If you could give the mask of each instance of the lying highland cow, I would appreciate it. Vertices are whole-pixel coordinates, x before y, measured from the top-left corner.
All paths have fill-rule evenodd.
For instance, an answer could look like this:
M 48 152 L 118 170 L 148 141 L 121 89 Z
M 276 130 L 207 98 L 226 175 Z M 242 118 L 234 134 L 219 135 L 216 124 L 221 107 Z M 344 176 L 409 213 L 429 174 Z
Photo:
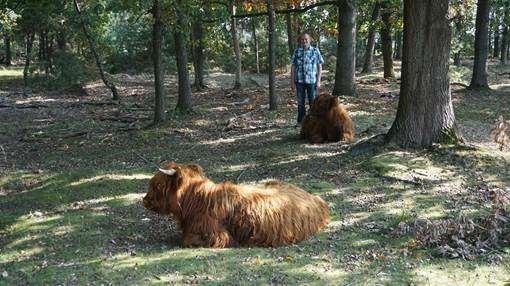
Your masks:
M 354 139 L 355 128 L 353 122 L 344 108 L 339 103 L 338 97 L 325 94 L 323 94 L 316 98 L 311 107 L 310 112 L 304 119 L 301 130 L 301 136 L 303 139 L 307 139 L 312 143 L 322 143 L 326 141 L 331 141 L 335 142 L 343 140 L 350 141 Z
M 327 204 L 320 198 L 310 194 L 295 186 L 277 181 L 271 181 L 259 186 L 237 185 L 229 182 L 217 184 L 206 178 L 201 168 L 197 165 L 183 165 L 171 163 L 152 177 L 149 190 L 143 200 L 144 207 L 161 215 L 172 215 L 178 222 L 183 232 L 183 245 L 187 247 L 214 247 L 221 248 L 235 246 L 277 246 L 295 243 L 308 238 L 326 226 L 329 220 L 329 210 Z

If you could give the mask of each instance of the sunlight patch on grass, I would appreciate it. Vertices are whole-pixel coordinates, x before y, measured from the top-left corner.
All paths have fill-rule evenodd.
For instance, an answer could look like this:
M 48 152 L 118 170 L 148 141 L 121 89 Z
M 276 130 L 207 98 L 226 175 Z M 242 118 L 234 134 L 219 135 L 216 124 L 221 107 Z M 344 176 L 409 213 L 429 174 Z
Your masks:
M 467 263 L 460 261 L 450 261 L 446 262 L 442 261 L 440 263 L 422 266 L 416 270 L 416 274 L 420 277 L 424 277 L 430 285 L 505 285 L 509 278 L 508 266 L 503 265 L 477 265 L 474 263 Z
M 80 180 L 69 184 L 68 186 L 78 186 L 84 184 L 98 181 L 103 180 L 112 180 L 116 181 L 121 180 L 140 180 L 149 179 L 153 176 L 144 173 L 141 173 L 137 174 L 128 175 L 116 174 L 108 174 L 95 176 L 91 178 L 84 179 L 80 179 Z
M 1 67 L 0 70 L 0 78 L 3 77 L 22 77 L 23 75 L 23 68 L 21 67 L 11 67 L 7 68 Z
M 218 145 L 228 143 L 232 143 L 236 142 L 240 140 L 246 139 L 263 135 L 265 135 L 277 132 L 277 130 L 275 129 L 268 129 L 268 130 L 250 133 L 243 135 L 237 136 L 233 136 L 229 138 L 221 138 L 214 140 L 203 141 L 198 144 L 205 145 Z
M 39 254 L 44 252 L 45 250 L 44 248 L 36 246 L 32 246 L 31 248 L 19 250 L 19 249 L 8 251 L 3 250 L 0 254 L 0 263 L 7 263 L 15 261 L 26 260 Z

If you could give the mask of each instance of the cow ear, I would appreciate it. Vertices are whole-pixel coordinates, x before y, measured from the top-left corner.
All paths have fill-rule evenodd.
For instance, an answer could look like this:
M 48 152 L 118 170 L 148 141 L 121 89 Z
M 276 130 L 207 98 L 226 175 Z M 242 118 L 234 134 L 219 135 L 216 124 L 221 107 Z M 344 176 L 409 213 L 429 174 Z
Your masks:
M 169 176 L 171 176 L 175 175 L 176 171 L 175 169 L 165 169 L 159 168 L 159 171 Z

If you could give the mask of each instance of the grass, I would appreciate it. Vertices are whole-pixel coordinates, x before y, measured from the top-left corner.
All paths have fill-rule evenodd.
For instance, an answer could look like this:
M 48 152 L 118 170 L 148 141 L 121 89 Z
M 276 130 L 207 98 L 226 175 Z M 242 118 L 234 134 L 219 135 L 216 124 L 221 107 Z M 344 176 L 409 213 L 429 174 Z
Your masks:
M 195 111 L 190 114 L 170 114 L 169 121 L 158 128 L 144 128 L 150 121 L 151 91 L 133 84 L 119 87 L 124 95 L 133 89 L 142 90 L 137 95 L 125 96 L 119 105 L 76 105 L 77 100 L 104 103 L 108 92 L 97 85 L 88 88 L 88 98 L 79 98 L 71 94 L 34 94 L 22 99 L 31 102 L 45 101 L 48 107 L 33 109 L 5 109 L 0 114 L 0 122 L 18 122 L 0 125 L 4 154 L 0 154 L 0 164 L 4 167 L 0 179 L 0 285 L 35 284 L 195 284 L 222 285 L 226 284 L 397 285 L 501 285 L 510 278 L 510 248 L 503 246 L 486 255 L 471 261 L 441 258 L 431 249 L 416 248 L 412 236 L 393 237 L 390 232 L 402 222 L 411 222 L 416 219 L 452 217 L 460 213 L 476 215 L 490 208 L 480 197 L 480 190 L 491 188 L 507 188 L 510 184 L 510 151 L 498 151 L 487 136 L 492 120 L 501 114 L 509 116 L 510 98 L 502 96 L 510 81 L 497 82 L 498 88 L 487 98 L 457 90 L 454 94 L 456 117 L 471 147 L 437 146 L 429 150 L 385 149 L 374 155 L 350 156 L 344 143 L 316 145 L 307 144 L 298 139 L 298 130 L 292 127 L 295 119 L 295 101 L 287 86 L 278 88 L 283 103 L 279 112 L 253 111 L 251 116 L 238 118 L 228 129 L 226 123 L 233 115 L 241 115 L 254 109 L 236 104 L 250 94 L 254 106 L 266 104 L 266 95 L 254 86 L 237 93 L 215 88 L 195 94 Z M 303 243 L 278 248 L 186 249 L 179 246 L 179 234 L 172 221 L 147 213 L 139 203 L 158 164 L 165 160 L 200 164 L 212 180 L 248 183 L 273 178 L 289 181 L 325 199 L 330 206 L 332 219 L 325 231 Z M 360 98 L 341 98 L 355 119 L 359 140 L 386 131 L 392 122 L 398 98 L 383 98 L 379 95 L 395 89 L 394 82 L 384 83 L 360 83 Z M 7 100 L 17 101 L 14 85 Z M 117 120 L 126 117 L 140 118 L 133 123 Z M 169 104 L 175 104 L 175 94 L 170 93 Z M 222 82 L 230 82 L 223 73 Z M 325 82 L 325 90 L 332 84 Z

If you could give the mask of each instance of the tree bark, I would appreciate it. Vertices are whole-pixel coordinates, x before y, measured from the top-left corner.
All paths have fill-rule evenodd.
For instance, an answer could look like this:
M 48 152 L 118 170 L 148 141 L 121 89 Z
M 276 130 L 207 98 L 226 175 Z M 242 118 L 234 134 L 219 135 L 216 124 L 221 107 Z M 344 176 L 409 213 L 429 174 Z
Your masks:
M 11 66 L 12 62 L 12 58 L 11 47 L 10 37 L 8 33 L 5 33 L 4 36 L 5 54 L 5 62 L 4 62 L 6 66 Z
M 292 17 L 291 13 L 289 13 L 285 15 L 286 21 L 287 36 L 288 48 L 289 56 L 292 57 L 294 52 L 294 38 L 292 28 Z M 287 4 L 287 9 L 289 9 L 291 8 L 290 4 Z
M 87 28 L 84 20 L 81 14 L 80 8 L 77 2 L 77 0 L 73 0 L 75 9 L 82 27 L 83 32 L 87 40 L 90 47 L 92 53 L 95 59 L 96 65 L 98 69 L 101 78 L 103 82 L 111 91 L 113 100 L 119 100 L 119 95 L 116 87 L 112 81 L 108 80 L 104 72 L 102 64 L 98 53 L 96 49 L 95 43 Z
M 338 5 L 338 19 L 337 24 L 338 28 L 337 59 L 333 95 L 339 95 L 356 96 L 357 94 L 355 78 L 355 63 L 356 55 L 355 51 L 356 45 L 356 8 L 354 0 L 339 0 Z
M 499 58 L 500 46 L 499 47 L 500 41 L 500 37 L 499 28 L 497 25 L 494 30 L 494 37 L 493 54 L 493 58 Z
M 448 1 L 440 0 L 424 0 L 420 1 L 404 0 L 404 28 L 402 70 L 402 81 L 396 118 L 386 137 L 387 141 L 394 142 L 403 147 L 425 147 L 442 142 L 457 143 L 462 140 L 455 126 L 455 118 L 452 103 L 449 83 L 448 68 L 451 34 L 448 16 Z
M 230 0 L 229 3 L 229 7 L 231 16 L 231 33 L 232 37 L 235 56 L 236 62 L 235 79 L 234 84 L 234 89 L 240 89 L 241 87 L 241 79 L 242 67 L 240 49 L 237 28 L 237 19 L 235 18 L 236 12 L 236 7 L 234 1 L 235 0 Z
M 187 56 L 187 52 L 184 35 L 186 28 L 186 21 L 184 13 L 182 10 L 182 0 L 177 0 L 176 11 L 176 18 L 177 22 L 176 28 L 174 32 L 176 55 L 177 68 L 178 76 L 178 100 L 176 108 L 178 110 L 186 112 L 192 109 L 192 100 L 191 87 L 189 79 L 189 73 L 187 67 L 188 60 Z
M 381 19 L 382 19 L 381 36 L 383 56 L 384 66 L 383 71 L 384 69 L 384 78 L 388 79 L 389 78 L 394 78 L 393 59 L 392 45 L 391 26 L 391 8 L 385 3 L 382 8 Z
M 508 27 L 506 24 L 503 30 L 501 44 L 500 56 L 500 60 L 501 64 L 507 64 L 508 57 L 507 55 L 508 45 L 509 39 L 508 41 L 509 35 Z
M 152 54 L 154 70 L 154 83 L 155 87 L 154 108 L 154 124 L 157 125 L 165 120 L 165 102 L 164 87 L 163 83 L 164 79 L 164 75 L 162 67 L 161 47 L 162 39 L 162 26 L 161 5 L 159 0 L 153 0 L 153 5 L 152 9 L 154 24 L 153 22 L 152 49 Z
M 456 36 L 457 36 L 459 43 L 463 41 L 463 35 L 462 30 L 463 28 L 461 18 L 458 18 L 455 22 L 455 30 L 457 34 Z M 454 60 L 453 64 L 456 66 L 461 66 L 461 50 L 459 47 L 459 49 L 454 55 Z
M 268 22 L 268 63 L 269 85 L 269 110 L 276 110 L 278 103 L 278 99 L 277 95 L 275 91 L 275 43 L 276 39 L 275 34 L 275 15 L 273 3 L 273 0 L 267 0 Z
M 373 58 L 375 43 L 376 22 L 379 17 L 381 3 L 377 1 L 374 5 L 372 12 L 368 34 L 367 39 L 367 43 L 365 48 L 364 61 L 363 66 L 362 73 L 368 73 L 372 72 L 373 66 Z
M 488 47 L 489 20 L 490 0 L 478 0 L 477 7 L 476 22 L 475 41 L 474 62 L 472 78 L 469 88 L 477 90 L 489 88 L 488 81 L 487 67 Z
M 28 78 L 30 66 L 32 50 L 33 45 L 34 35 L 35 33 L 31 31 L 27 31 L 25 37 L 25 44 L 26 48 L 25 53 L 26 53 L 25 58 L 25 64 L 23 72 L 23 79 L 24 87 L 23 85 L 24 90 L 23 91 L 25 95 L 27 94 L 28 86 Z
M 401 60 L 402 54 L 402 34 L 401 32 L 397 32 L 395 35 L 395 44 L 394 59 L 397 60 Z
M 205 88 L 204 77 L 204 53 L 203 55 L 204 48 L 203 25 L 203 21 L 198 17 L 194 21 L 192 26 L 193 50 L 193 55 L 194 75 L 195 77 L 194 82 L 194 86 L 197 90 L 201 90 Z
M 259 50 L 259 45 L 257 36 L 256 31 L 255 18 L 251 18 L 252 35 L 256 60 L 256 69 L 258 75 L 260 72 Z

